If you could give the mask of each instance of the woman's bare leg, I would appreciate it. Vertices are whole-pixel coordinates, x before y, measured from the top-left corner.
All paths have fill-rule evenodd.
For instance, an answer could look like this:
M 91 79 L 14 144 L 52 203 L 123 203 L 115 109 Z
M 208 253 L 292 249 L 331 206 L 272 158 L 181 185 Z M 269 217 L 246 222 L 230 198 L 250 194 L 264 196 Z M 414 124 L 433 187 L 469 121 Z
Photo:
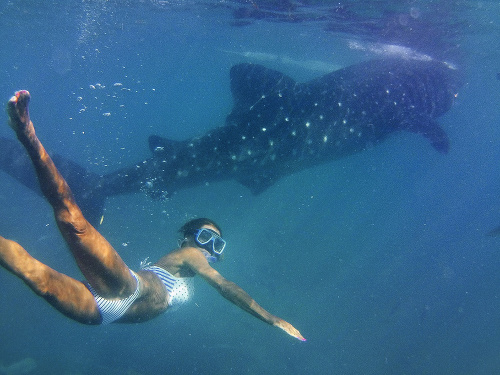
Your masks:
M 4 238 L 0 236 L 0 265 L 20 278 L 37 294 L 41 296 L 49 302 L 55 308 L 68 317 L 85 324 L 99 324 L 101 320 L 100 314 L 93 296 L 83 283 L 54 270 L 33 258 L 18 243 Z
M 19 91 L 9 101 L 7 107 L 10 125 L 27 151 L 34 165 L 42 191 L 54 210 L 54 215 L 60 231 L 67 243 L 83 275 L 99 294 L 106 298 L 124 298 L 132 294 L 136 288 L 136 281 L 130 273 L 129 269 L 118 254 L 108 242 L 84 217 L 76 203 L 69 187 L 64 179 L 60 174 L 36 135 L 29 114 L 28 107 L 30 96 L 29 91 Z

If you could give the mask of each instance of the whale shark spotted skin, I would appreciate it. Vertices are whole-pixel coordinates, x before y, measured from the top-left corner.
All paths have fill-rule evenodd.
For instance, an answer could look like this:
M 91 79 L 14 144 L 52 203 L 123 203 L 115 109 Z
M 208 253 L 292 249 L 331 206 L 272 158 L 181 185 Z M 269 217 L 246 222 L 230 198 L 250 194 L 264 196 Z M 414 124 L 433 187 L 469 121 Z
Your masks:
M 367 61 L 341 69 L 304 83 L 299 83 L 282 73 L 259 65 L 246 63 L 233 66 L 230 72 L 231 89 L 234 100 L 234 106 L 224 126 L 216 128 L 199 137 L 180 141 L 169 140 L 156 135 L 148 138 L 152 157 L 136 164 L 99 177 L 69 161 L 58 158 L 61 172 L 75 192 L 77 201 L 97 216 L 107 196 L 143 191 L 153 198 L 164 198 L 179 190 L 207 183 L 233 179 L 247 187 L 255 194 L 263 192 L 281 178 L 307 168 L 360 152 L 381 142 L 394 132 L 407 131 L 424 135 L 438 152 L 445 153 L 449 150 L 449 138 L 435 120 L 451 108 L 461 83 L 459 71 L 442 62 L 398 59 Z M 0 167 L 31 188 L 34 179 L 24 175 L 12 160 L 17 153 L 13 151 L 14 146 L 9 143 L 9 156 L 0 156 Z
M 436 150 L 445 154 L 449 148 L 448 137 L 435 120 L 450 109 L 460 85 L 458 71 L 441 62 L 397 59 L 369 61 L 345 68 L 304 83 L 298 83 L 282 73 L 254 64 L 240 64 L 232 67 L 230 75 L 234 106 L 224 126 L 212 130 L 202 136 L 183 141 L 175 141 L 151 135 L 149 142 L 153 157 L 134 166 L 104 176 L 101 186 L 107 195 L 143 191 L 154 197 L 164 196 L 184 188 L 215 181 L 234 179 L 247 187 L 255 194 L 261 193 L 282 177 L 309 167 L 347 156 L 378 144 L 393 132 L 404 130 L 421 134 L 428 139 Z

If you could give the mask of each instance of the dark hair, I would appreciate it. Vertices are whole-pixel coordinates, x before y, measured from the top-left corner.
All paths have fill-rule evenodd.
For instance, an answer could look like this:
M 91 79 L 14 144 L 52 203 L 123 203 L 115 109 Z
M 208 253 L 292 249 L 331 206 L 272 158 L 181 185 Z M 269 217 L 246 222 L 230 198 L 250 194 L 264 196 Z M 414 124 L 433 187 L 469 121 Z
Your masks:
M 213 221 L 207 218 L 197 218 L 189 221 L 184 224 L 178 231 L 184 238 L 194 235 L 195 231 L 201 228 L 202 226 L 207 225 L 211 225 L 215 227 L 219 232 L 222 237 L 222 232 L 219 226 Z

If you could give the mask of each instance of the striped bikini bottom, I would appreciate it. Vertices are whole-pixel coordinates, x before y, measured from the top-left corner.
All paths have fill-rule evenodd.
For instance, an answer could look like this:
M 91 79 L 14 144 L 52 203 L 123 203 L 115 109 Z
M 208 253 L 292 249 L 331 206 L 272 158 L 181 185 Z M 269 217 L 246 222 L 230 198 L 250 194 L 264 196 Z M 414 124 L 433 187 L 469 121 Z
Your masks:
M 132 271 L 130 271 L 132 276 L 137 280 L 137 286 L 135 292 L 127 298 L 119 300 L 111 300 L 104 298 L 98 294 L 92 286 L 87 282 L 85 284 L 94 297 L 101 315 L 102 320 L 100 324 L 108 324 L 113 322 L 117 320 L 122 317 L 134 302 L 140 295 L 140 283 L 138 278 L 136 274 Z

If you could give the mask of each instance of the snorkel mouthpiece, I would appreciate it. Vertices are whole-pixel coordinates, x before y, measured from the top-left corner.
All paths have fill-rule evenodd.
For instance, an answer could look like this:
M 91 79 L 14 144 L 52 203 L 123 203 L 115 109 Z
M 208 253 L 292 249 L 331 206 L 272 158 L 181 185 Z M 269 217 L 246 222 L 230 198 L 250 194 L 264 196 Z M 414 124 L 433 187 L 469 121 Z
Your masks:
M 219 234 L 212 230 L 207 228 L 201 228 L 196 231 L 194 238 L 199 247 L 207 251 L 210 254 L 205 254 L 205 256 L 210 263 L 215 262 L 219 260 L 221 255 L 224 250 L 226 242 Z
M 203 253 L 205 257 L 209 263 L 215 263 L 219 261 L 219 257 L 214 256 L 209 254 L 210 253 L 203 252 Z

